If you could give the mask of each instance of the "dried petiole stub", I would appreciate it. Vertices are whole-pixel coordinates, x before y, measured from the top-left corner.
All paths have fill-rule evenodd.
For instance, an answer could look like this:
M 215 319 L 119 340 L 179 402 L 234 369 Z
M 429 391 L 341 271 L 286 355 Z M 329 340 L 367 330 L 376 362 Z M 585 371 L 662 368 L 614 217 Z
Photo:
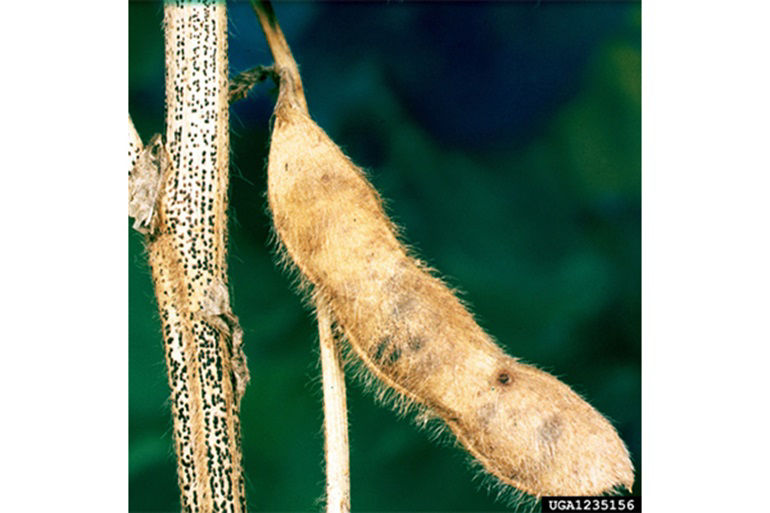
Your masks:
M 255 5 L 275 59 L 275 68 L 281 82 L 275 110 L 268 165 L 268 198 L 274 226 L 285 254 L 311 286 L 314 300 L 329 311 L 357 357 L 384 386 L 443 421 L 467 451 L 483 465 L 484 469 L 502 482 L 537 497 L 545 495 L 598 495 L 622 486 L 630 490 L 635 476 L 628 452 L 612 425 L 569 387 L 551 375 L 505 354 L 478 325 L 448 287 L 405 249 L 383 209 L 381 199 L 364 175 L 309 116 L 297 67 L 269 5 Z

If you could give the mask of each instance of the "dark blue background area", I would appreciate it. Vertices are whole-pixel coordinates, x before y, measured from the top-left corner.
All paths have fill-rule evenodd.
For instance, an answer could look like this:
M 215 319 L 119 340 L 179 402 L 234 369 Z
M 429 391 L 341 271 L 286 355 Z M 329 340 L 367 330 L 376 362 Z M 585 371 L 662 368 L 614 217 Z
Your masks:
M 311 115 L 358 165 L 365 169 L 416 253 L 439 271 L 471 306 L 481 325 L 510 353 L 557 375 L 611 419 L 631 451 L 637 474 L 634 494 L 641 493 L 641 399 L 640 356 L 641 325 L 640 4 L 631 2 L 345 3 L 276 3 L 275 11 L 301 69 Z M 252 381 L 243 402 L 242 423 L 248 501 L 253 511 L 314 511 L 323 492 L 323 439 L 315 322 L 272 255 L 265 195 L 265 168 L 275 87 L 268 81 L 231 107 L 230 275 L 234 308 L 243 325 Z M 438 443 L 375 401 L 354 379 L 349 382 L 352 498 L 354 511 L 501 511 L 509 508 L 481 486 L 464 453 L 448 440 Z M 160 328 L 141 236 L 130 235 L 129 430 L 130 511 L 176 511 L 178 501 Z M 129 110 L 144 141 L 164 128 L 162 6 L 156 2 L 129 3 Z M 231 73 L 273 62 L 254 14 L 247 3 L 229 3 Z

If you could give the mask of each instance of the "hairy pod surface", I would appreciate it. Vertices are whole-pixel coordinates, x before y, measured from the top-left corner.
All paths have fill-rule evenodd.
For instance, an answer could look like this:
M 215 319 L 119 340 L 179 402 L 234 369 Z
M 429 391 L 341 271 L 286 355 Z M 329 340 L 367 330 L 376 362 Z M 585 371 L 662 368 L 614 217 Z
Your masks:
M 632 489 L 633 471 L 628 452 L 612 425 L 569 387 L 551 375 L 508 356 L 486 334 L 452 292 L 419 261 L 409 255 L 384 211 L 380 197 L 361 172 L 308 116 L 303 97 L 298 101 L 294 76 L 282 72 L 269 154 L 268 173 L 268 197 L 275 230 L 287 254 L 305 279 L 312 284 L 314 296 L 329 308 L 355 353 L 384 385 L 441 418 L 461 443 L 496 479 L 532 495 L 597 495 L 621 486 Z

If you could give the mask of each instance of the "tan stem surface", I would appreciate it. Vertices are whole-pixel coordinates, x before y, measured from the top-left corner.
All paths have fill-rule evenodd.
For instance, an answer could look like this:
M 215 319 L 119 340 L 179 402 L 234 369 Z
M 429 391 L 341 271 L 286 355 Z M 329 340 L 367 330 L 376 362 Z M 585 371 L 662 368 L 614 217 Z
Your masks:
M 246 512 L 240 441 L 239 404 L 248 376 L 241 348 L 242 333 L 230 307 L 226 271 L 226 219 L 229 155 L 227 24 L 225 3 L 209 1 L 175 1 L 166 3 L 164 11 L 166 66 L 166 144 L 155 142 L 160 176 L 148 233 L 148 252 L 160 313 L 171 398 L 171 406 L 182 510 L 190 513 L 227 512 Z
M 130 175 L 133 170 L 136 163 L 143 148 L 143 145 L 129 113 L 128 120 L 128 130 L 129 148 L 128 152 L 129 166 L 128 171 Z
M 275 72 L 284 80 L 286 75 L 291 82 L 293 90 L 293 98 L 301 109 L 307 114 L 308 110 L 298 66 L 291 52 L 290 48 L 278 23 L 270 1 L 265 0 L 250 0 L 259 20 L 275 62 Z
M 317 311 L 322 372 L 326 470 L 326 513 L 348 513 L 350 509 L 350 477 L 348 427 L 344 370 L 332 328 L 330 311 L 323 305 L 319 304 Z

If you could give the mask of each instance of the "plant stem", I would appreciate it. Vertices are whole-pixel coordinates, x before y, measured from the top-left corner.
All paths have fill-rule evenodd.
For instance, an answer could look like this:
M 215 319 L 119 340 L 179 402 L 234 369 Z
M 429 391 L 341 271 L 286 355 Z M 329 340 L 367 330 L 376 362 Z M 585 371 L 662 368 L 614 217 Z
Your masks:
M 331 324 L 331 314 L 324 305 L 319 304 L 317 310 L 323 390 L 326 471 L 326 498 L 327 506 L 326 513 L 348 513 L 350 509 L 350 480 L 347 412 L 344 371 Z
M 274 67 L 276 73 L 283 80 L 291 80 L 294 98 L 305 113 L 309 113 L 297 64 L 293 57 L 292 53 L 279 25 L 271 4 L 268 0 L 251 0 L 251 4 L 259 20 L 275 62 Z
M 168 376 L 182 510 L 191 513 L 223 511 L 238 513 L 246 511 L 241 455 L 239 411 L 240 401 L 248 376 L 241 346 L 242 332 L 230 308 L 226 271 L 226 225 L 229 143 L 227 29 L 225 3 L 211 1 L 195 2 L 173 1 L 164 6 L 166 69 L 166 146 L 156 141 L 159 182 L 148 233 L 148 251 L 161 319 Z
M 129 168 L 128 170 L 130 176 L 131 174 L 142 150 L 143 150 L 143 144 L 129 113 L 128 120 L 128 128 L 129 148 L 128 152 L 129 162 Z

